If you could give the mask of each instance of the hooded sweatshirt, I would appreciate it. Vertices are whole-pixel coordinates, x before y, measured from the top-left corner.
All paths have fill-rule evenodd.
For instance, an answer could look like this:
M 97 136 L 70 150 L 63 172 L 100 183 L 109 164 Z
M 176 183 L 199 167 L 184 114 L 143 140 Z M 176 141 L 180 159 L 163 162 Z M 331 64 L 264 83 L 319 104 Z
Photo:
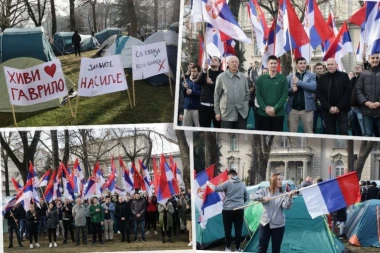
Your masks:
M 232 210 L 235 208 L 243 206 L 246 201 L 247 201 L 248 197 L 248 193 L 247 193 L 245 184 L 236 176 L 233 176 L 233 177 L 222 184 L 215 187 L 215 191 L 218 192 L 224 192 L 226 196 L 223 205 L 223 210 Z

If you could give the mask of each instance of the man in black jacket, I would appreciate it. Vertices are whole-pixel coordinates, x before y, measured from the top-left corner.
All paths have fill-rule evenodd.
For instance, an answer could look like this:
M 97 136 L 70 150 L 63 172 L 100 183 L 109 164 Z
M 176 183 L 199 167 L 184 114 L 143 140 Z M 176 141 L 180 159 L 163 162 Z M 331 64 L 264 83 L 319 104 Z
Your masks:
M 13 208 L 5 213 L 4 218 L 8 220 L 8 226 L 9 240 L 9 244 L 8 248 L 12 248 L 13 246 L 13 234 L 15 231 L 17 238 L 18 244 L 20 247 L 24 247 L 21 242 L 20 234 L 18 231 L 18 223 L 19 219 L 18 214 L 18 210 L 17 206 L 14 206 Z M 21 204 L 16 204 L 19 205 Z
M 337 125 L 338 127 L 338 134 L 343 135 L 348 135 L 348 112 L 350 108 L 350 100 L 352 89 L 347 73 L 341 72 L 337 70 L 338 64 L 334 58 L 327 59 L 327 67 L 328 73 L 324 74 L 318 79 L 317 90 L 317 97 L 321 103 L 323 110 L 323 116 L 326 130 L 326 134 L 337 134 Z
M 369 61 L 370 67 L 366 70 L 362 71 L 360 76 L 356 83 L 355 87 L 358 101 L 361 106 L 361 111 L 363 116 L 364 130 L 364 136 L 373 137 L 374 133 L 374 127 L 376 128 L 378 133 L 380 133 L 380 79 L 379 58 L 379 54 L 377 53 L 369 56 Z
M 210 70 L 207 63 L 205 64 L 203 69 L 198 78 L 198 84 L 201 85 L 200 101 L 199 114 L 199 122 L 201 127 L 211 127 L 211 122 L 213 122 L 214 128 L 220 128 L 220 121 L 215 120 L 214 101 L 214 95 L 216 79 L 221 72 L 224 70 L 220 70 L 221 60 L 215 56 L 210 59 Z
M 73 219 L 72 210 L 73 206 L 70 199 L 65 199 L 65 203 L 63 207 L 62 208 L 63 221 L 64 231 L 64 239 L 63 244 L 66 244 L 67 242 L 68 232 L 70 232 L 72 242 L 75 242 L 73 228 Z
M 80 47 L 81 37 L 78 32 L 77 30 L 76 30 L 73 35 L 72 38 L 72 42 L 74 49 L 75 56 L 77 56 L 79 53 L 79 56 L 81 56 L 80 51 Z
M 126 202 L 124 201 L 123 196 L 119 196 L 118 201 L 116 204 L 115 211 L 115 217 L 117 220 L 118 224 L 122 237 L 121 242 L 125 242 L 127 237 L 127 242 L 130 243 L 130 232 L 129 219 L 131 215 L 131 209 L 129 208 L 128 207 Z
M 363 69 L 362 65 L 358 63 L 355 67 L 355 71 L 354 76 L 350 79 L 352 87 L 353 87 L 351 99 L 351 108 L 350 115 L 352 130 L 352 135 L 355 136 L 362 136 L 364 132 L 364 128 L 363 117 L 360 109 L 361 105 L 358 101 L 355 87 L 358 80 Z

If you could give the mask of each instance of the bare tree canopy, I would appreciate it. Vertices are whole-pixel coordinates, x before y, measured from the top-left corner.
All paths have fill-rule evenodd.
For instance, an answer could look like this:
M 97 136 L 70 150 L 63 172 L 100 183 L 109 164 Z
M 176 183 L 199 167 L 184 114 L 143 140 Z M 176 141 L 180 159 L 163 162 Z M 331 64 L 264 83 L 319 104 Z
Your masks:
M 26 7 L 23 1 L 21 0 L 0 0 L 0 9 L 1 13 L 0 18 L 0 27 L 3 32 L 6 28 L 10 28 L 14 27 L 27 20 L 28 18 L 25 14 Z

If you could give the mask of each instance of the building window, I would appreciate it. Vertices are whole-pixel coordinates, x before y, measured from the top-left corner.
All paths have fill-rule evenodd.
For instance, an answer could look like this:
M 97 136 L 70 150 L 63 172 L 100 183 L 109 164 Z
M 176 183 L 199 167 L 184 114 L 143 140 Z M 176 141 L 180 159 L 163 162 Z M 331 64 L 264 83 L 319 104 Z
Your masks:
M 232 134 L 230 137 L 230 151 L 237 151 L 238 149 L 238 138 L 236 134 Z
M 335 142 L 335 148 L 346 148 L 347 145 L 345 144 L 347 143 L 346 140 L 338 139 L 336 139 Z
M 231 162 L 230 165 L 230 169 L 235 169 L 233 170 L 237 171 L 237 164 L 235 162 Z
M 345 167 L 344 169 L 344 164 L 342 160 L 338 160 L 337 162 L 336 160 L 335 167 L 335 177 L 337 177 L 343 175 L 344 175 Z
M 281 148 L 285 148 L 289 146 L 289 138 L 287 137 L 281 137 Z
M 305 147 L 306 145 L 306 140 L 307 142 L 306 138 L 298 137 L 297 138 L 297 147 Z

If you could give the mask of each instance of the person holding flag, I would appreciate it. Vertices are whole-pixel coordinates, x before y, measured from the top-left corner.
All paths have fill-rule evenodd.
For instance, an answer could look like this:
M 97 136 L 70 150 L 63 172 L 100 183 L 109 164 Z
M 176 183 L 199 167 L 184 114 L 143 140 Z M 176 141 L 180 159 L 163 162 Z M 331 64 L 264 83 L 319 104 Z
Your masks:
M 292 191 L 287 194 L 283 194 L 282 181 L 282 176 L 278 173 L 276 173 L 271 176 L 270 180 L 270 184 L 269 188 L 260 189 L 250 195 L 250 199 L 254 201 L 258 201 L 262 203 L 264 209 L 259 227 L 259 246 L 257 252 L 260 253 L 266 253 L 267 251 L 270 239 L 272 239 L 272 253 L 281 253 L 281 245 L 285 229 L 285 216 L 283 210 L 291 208 L 292 202 L 292 197 L 295 193 L 295 191 Z M 270 198 L 275 198 L 273 200 Z
M 225 192 L 225 199 L 223 203 L 223 210 L 222 212 L 226 243 L 226 247 L 225 251 L 231 251 L 231 247 L 232 237 L 231 238 L 232 225 L 234 225 L 235 231 L 235 238 L 236 252 L 241 252 L 240 246 L 242 230 L 244 218 L 244 209 L 234 210 L 236 208 L 242 207 L 248 199 L 248 195 L 245 184 L 241 181 L 234 169 L 230 169 L 227 174 L 229 179 L 223 183 L 219 185 L 215 186 L 210 182 L 207 183 L 208 186 L 216 192 Z
M 20 247 L 24 247 L 21 242 L 21 237 L 19 232 L 18 231 L 18 224 L 19 220 L 18 211 L 18 205 L 20 205 L 21 204 L 17 204 L 10 210 L 5 212 L 4 217 L 4 218 L 8 220 L 8 226 L 9 240 L 9 244 L 8 248 L 12 248 L 13 246 L 13 232 L 17 233 L 16 234 L 18 244 Z

